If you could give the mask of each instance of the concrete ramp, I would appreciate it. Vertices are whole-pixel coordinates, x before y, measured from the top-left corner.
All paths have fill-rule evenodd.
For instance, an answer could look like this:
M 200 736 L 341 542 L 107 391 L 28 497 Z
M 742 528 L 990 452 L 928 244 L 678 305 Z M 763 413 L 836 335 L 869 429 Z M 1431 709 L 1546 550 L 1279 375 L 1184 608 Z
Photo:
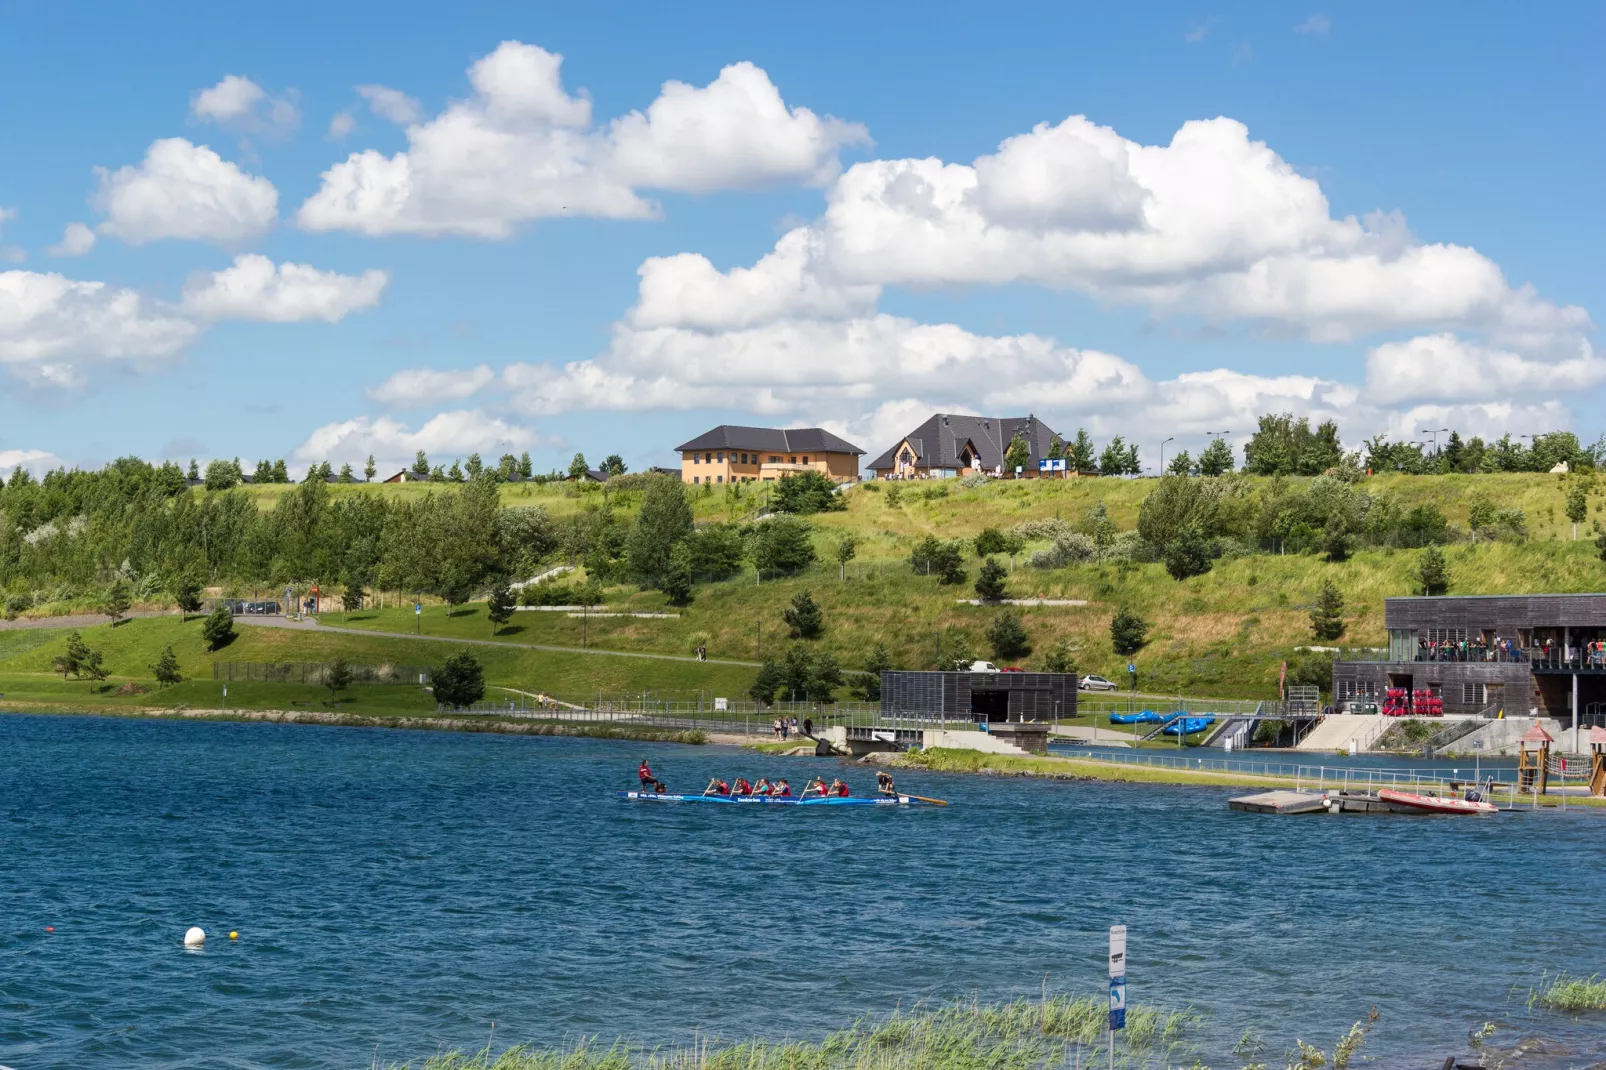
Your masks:
M 1381 719 L 1380 715 L 1356 714 L 1333 714 L 1327 716 L 1300 741 L 1296 749 L 1301 751 L 1348 752 L 1352 741 L 1358 741 L 1363 748 L 1370 740 L 1366 739 L 1378 726 Z
M 1571 741 L 1571 731 L 1555 718 L 1509 717 L 1491 720 L 1482 728 L 1455 741 L 1449 749 L 1458 752 L 1488 754 L 1513 755 L 1518 754 L 1520 737 L 1536 724 L 1543 726 L 1557 742 L 1553 746 L 1553 751 L 1567 750 Z

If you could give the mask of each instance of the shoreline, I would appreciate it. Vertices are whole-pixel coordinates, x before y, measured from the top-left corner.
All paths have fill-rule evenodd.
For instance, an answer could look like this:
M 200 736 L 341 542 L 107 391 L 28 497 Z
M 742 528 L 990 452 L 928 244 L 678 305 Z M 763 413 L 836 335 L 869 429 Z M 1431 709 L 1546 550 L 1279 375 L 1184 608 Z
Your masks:
M 700 745 L 724 739 L 696 729 L 684 730 L 622 725 L 500 720 L 480 716 L 367 714 L 352 712 L 309 710 L 249 710 L 134 708 L 111 710 L 74 710 L 0 702 L 0 714 L 19 714 L 78 717 L 119 717 L 310 725 L 541 736 L 565 736 Z

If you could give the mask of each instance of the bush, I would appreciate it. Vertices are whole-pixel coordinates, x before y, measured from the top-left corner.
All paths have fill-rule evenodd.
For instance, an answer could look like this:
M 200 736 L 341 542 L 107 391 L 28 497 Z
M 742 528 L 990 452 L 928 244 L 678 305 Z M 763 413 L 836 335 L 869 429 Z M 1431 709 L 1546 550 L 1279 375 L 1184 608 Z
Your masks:
M 805 521 L 789 516 L 779 516 L 767 519 L 755 525 L 749 533 L 749 555 L 760 573 L 795 573 L 811 565 L 815 559 L 815 552 L 811 537 L 811 528 Z
M 1032 649 L 1028 635 L 1018 614 L 1011 610 L 1000 612 L 984 633 L 996 659 L 1007 660 L 1025 657 L 1031 653 Z
M 1210 571 L 1212 564 L 1209 544 L 1198 532 L 1190 529 L 1184 531 L 1165 546 L 1163 559 L 1167 572 L 1179 582 L 1193 576 L 1202 575 Z
M 433 690 L 436 699 L 439 704 L 456 708 L 467 706 L 483 698 L 485 691 L 483 668 L 474 656 L 465 650 L 449 656 L 439 669 L 432 670 Z
M 1150 625 L 1135 612 L 1127 607 L 1121 607 L 1111 620 L 1110 631 L 1113 650 L 1119 655 L 1128 656 L 1134 654 L 1145 645 Z
M 1449 575 L 1443 552 L 1436 546 L 1429 545 L 1422 553 L 1413 576 L 1420 594 L 1428 596 L 1443 595 L 1449 590 Z
M 1099 554 L 1092 538 L 1084 534 L 1068 531 L 1056 539 L 1052 547 L 1034 553 L 1029 560 L 1030 567 L 1045 569 L 1055 569 L 1094 560 Z
M 963 565 L 963 557 L 959 543 L 940 540 L 933 536 L 927 536 L 917 544 L 910 558 L 911 568 L 919 575 L 936 575 L 940 583 L 950 585 L 964 582 L 966 575 Z
M 790 639 L 816 639 L 823 633 L 823 612 L 807 590 L 800 592 L 792 598 L 791 603 L 783 609 L 782 617 L 789 629 Z
M 1046 654 L 1043 661 L 1043 671 L 1053 673 L 1076 673 L 1075 650 L 1069 641 L 1061 639 Z
M 835 511 L 847 509 L 846 497 L 836 491 L 837 485 L 824 474 L 816 471 L 804 471 L 791 475 L 783 476 L 774 486 L 770 503 L 772 511 L 800 515 L 826 511 Z
M 1007 593 L 1006 582 L 1006 570 L 989 556 L 983 564 L 974 588 L 979 599 L 988 602 L 996 602 L 1005 598 Z
M 211 650 L 217 650 L 231 642 L 235 635 L 233 618 L 228 605 L 217 605 L 202 624 L 202 636 Z
M 742 566 L 743 548 L 740 529 L 736 525 L 728 523 L 713 523 L 697 529 L 688 541 L 691 569 L 694 574 L 714 579 L 724 579 L 738 572 Z
M 996 527 L 986 527 L 974 539 L 975 551 L 978 557 L 984 558 L 1006 552 L 1006 538 Z
M 888 648 L 884 643 L 877 643 L 866 662 L 864 672 L 856 676 L 852 688 L 853 693 L 861 700 L 867 702 L 878 702 L 881 696 L 881 672 L 893 670 L 894 666 Z
M 1346 627 L 1343 618 L 1344 601 L 1339 591 L 1331 579 L 1323 581 L 1316 605 L 1310 616 L 1313 635 L 1316 640 L 1326 642 L 1336 640 L 1342 636 Z

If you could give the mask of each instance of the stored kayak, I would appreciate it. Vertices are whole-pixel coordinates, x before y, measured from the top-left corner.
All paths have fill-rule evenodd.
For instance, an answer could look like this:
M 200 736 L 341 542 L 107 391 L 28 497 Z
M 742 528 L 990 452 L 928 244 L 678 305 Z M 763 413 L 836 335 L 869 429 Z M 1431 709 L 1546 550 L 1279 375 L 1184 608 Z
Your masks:
M 802 798 L 794 796 L 773 796 L 699 795 L 630 791 L 616 792 L 617 797 L 634 801 L 681 802 L 732 805 L 807 806 L 886 806 L 909 805 L 921 801 L 906 795 L 886 796 L 839 796 Z
M 1157 723 L 1164 719 L 1163 715 L 1151 710 L 1144 710 L 1136 713 L 1111 714 L 1108 719 L 1111 724 L 1134 724 Z
M 1493 814 L 1498 812 L 1498 808 L 1489 802 L 1418 794 L 1391 789 L 1383 789 L 1378 792 L 1378 798 L 1384 802 L 1426 813 L 1457 814 Z

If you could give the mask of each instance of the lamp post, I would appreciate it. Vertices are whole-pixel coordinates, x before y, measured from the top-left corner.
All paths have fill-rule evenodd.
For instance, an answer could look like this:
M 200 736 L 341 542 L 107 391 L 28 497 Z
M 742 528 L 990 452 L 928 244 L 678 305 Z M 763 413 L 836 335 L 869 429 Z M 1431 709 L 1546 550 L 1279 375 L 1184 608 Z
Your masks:
M 1163 477 L 1166 473 L 1165 460 L 1165 448 L 1168 443 L 1174 440 L 1174 436 L 1164 439 L 1160 445 L 1160 458 L 1159 475 Z
M 1440 429 L 1421 429 L 1419 433 L 1431 434 L 1433 437 L 1432 441 L 1433 455 L 1437 459 L 1439 452 L 1437 442 L 1437 434 L 1443 432 L 1447 432 L 1451 429 L 1445 428 Z

